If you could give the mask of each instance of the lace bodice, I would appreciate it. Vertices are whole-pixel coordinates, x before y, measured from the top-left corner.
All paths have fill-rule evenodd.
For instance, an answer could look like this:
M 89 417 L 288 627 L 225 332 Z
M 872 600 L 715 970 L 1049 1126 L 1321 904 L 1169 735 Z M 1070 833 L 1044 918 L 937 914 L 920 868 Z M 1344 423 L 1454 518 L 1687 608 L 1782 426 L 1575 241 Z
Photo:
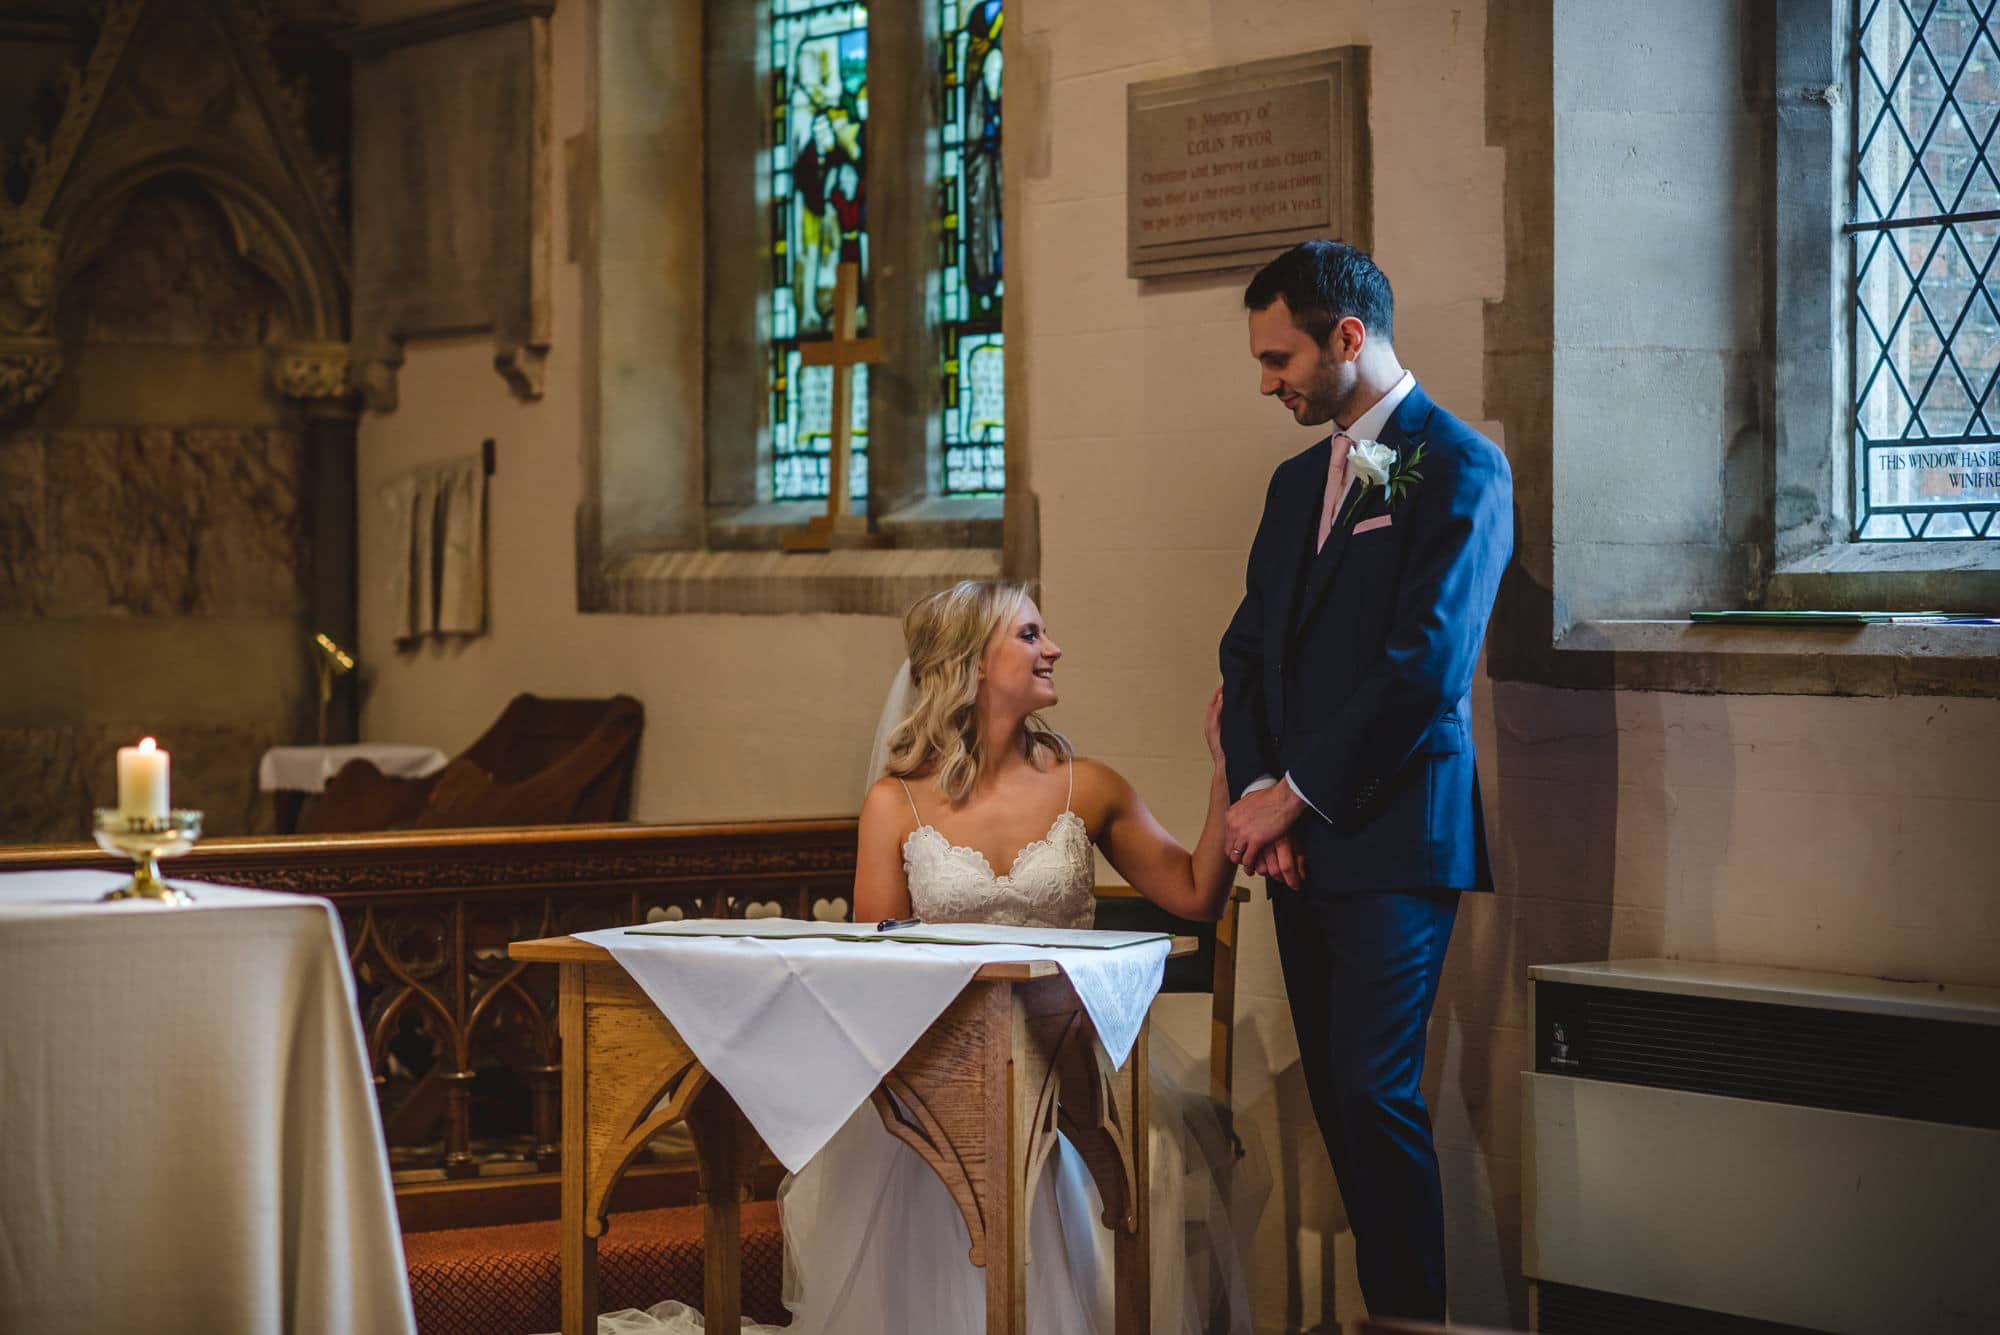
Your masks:
M 985 855 L 976 849 L 952 844 L 938 829 L 921 821 L 903 843 L 903 858 L 913 913 L 927 922 L 977 922 L 1015 926 L 1089 928 L 1094 921 L 1094 855 L 1086 824 L 1066 805 L 1045 836 L 1021 848 L 1007 874 L 997 876 Z

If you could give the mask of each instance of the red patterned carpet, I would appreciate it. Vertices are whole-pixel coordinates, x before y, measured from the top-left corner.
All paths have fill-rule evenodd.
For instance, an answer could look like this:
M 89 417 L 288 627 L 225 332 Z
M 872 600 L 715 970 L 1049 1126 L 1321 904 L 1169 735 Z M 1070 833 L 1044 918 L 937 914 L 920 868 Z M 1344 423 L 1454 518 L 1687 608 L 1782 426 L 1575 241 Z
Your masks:
M 404 1243 L 419 1335 L 534 1335 L 559 1329 L 558 1224 L 546 1222 L 405 1234 Z M 695 1206 L 615 1214 L 598 1244 L 600 1310 L 645 1307 L 670 1298 L 701 1305 L 704 1258 L 702 1210 Z M 776 1203 L 761 1200 L 742 1206 L 743 1306 L 746 1317 L 773 1324 L 787 1319 L 781 1303 L 782 1239 Z

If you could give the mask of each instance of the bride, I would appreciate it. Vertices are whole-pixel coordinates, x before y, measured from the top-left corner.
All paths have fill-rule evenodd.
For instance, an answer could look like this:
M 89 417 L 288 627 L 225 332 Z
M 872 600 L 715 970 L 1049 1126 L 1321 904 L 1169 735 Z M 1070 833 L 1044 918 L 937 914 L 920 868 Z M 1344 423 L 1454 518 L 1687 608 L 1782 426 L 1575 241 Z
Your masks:
M 1236 872 L 1221 846 L 1227 797 L 1218 730 L 1219 690 L 1209 707 L 1205 732 L 1213 763 L 1206 822 L 1192 855 L 1167 833 L 1132 786 L 1108 765 L 1080 757 L 1037 714 L 1058 702 L 1053 672 L 1061 655 L 1025 585 L 969 580 L 918 602 L 905 617 L 910 708 L 888 735 L 885 773 L 869 788 L 860 817 L 854 909 L 857 922 L 899 918 L 1074 928 L 1093 924 L 1094 847 L 1143 895 L 1174 914 L 1204 921 L 1219 918 Z M 786 1254 L 785 1299 L 794 1335 L 977 1332 L 985 1326 L 985 1276 L 970 1261 L 967 1229 L 946 1188 L 915 1152 L 884 1130 L 873 1104 L 864 1104 L 822 1151 L 780 1191 Z M 1153 1038 L 1152 1275 L 1154 1327 L 1180 1335 L 1251 1331 L 1244 1255 L 1254 1219 L 1230 1184 L 1243 1174 L 1233 1139 L 1169 1041 Z M 1112 1236 L 1081 1155 L 1064 1139 L 1031 1202 L 1027 1328 L 1036 1335 L 1107 1335 L 1113 1328 Z M 677 1302 L 604 1317 L 605 1332 L 696 1330 L 701 1317 Z

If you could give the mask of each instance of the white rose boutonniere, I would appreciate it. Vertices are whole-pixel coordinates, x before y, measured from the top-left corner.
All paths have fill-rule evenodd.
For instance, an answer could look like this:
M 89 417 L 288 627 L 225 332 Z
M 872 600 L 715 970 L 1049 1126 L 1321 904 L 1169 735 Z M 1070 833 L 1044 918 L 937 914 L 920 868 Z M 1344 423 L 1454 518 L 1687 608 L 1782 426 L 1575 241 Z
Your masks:
M 1383 487 L 1392 506 L 1413 484 L 1422 480 L 1422 474 L 1416 469 L 1423 456 L 1423 444 L 1414 444 L 1407 455 L 1402 455 L 1394 448 L 1372 440 L 1360 440 L 1351 444 L 1348 455 L 1349 472 L 1359 483 L 1354 505 L 1350 508 L 1348 522 L 1351 527 L 1359 512 L 1361 499 L 1370 487 Z
M 1370 486 L 1387 486 L 1390 470 L 1396 459 L 1396 450 L 1373 440 L 1360 440 L 1351 444 L 1348 456 L 1348 471 L 1359 480 L 1364 490 Z

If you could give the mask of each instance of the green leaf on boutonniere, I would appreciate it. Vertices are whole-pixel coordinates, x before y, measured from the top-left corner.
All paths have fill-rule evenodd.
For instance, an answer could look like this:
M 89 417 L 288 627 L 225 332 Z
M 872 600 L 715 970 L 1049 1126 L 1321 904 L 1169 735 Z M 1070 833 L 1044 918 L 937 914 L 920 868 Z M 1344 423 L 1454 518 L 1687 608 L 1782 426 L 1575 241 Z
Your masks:
M 1395 505 L 1414 484 L 1423 480 L 1423 475 L 1417 468 L 1423 457 L 1423 444 L 1418 442 L 1406 457 L 1400 454 L 1391 471 L 1386 488 L 1387 498 L 1391 506 Z

